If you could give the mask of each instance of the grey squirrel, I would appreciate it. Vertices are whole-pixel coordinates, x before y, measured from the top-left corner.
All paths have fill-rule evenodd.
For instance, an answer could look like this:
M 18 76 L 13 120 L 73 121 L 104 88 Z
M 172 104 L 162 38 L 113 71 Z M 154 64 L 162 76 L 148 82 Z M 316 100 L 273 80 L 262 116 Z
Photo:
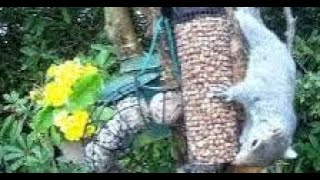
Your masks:
M 264 25 L 262 20 L 259 16 L 259 9 L 251 7 L 240 7 L 235 12 L 235 16 L 239 23 L 241 31 L 244 36 L 249 48 L 249 61 L 248 68 L 245 79 L 241 82 L 233 86 L 220 88 L 218 93 L 216 88 L 213 96 L 224 97 L 227 102 L 232 101 L 240 102 L 244 107 L 247 117 L 239 140 L 241 145 L 240 149 L 234 161 L 234 165 L 263 166 L 268 166 L 272 164 L 277 160 L 284 158 L 289 159 L 295 158 L 297 154 L 292 147 L 292 140 L 297 124 L 297 119 L 295 114 L 293 105 L 296 74 L 296 69 L 294 61 L 286 45 L 271 31 Z

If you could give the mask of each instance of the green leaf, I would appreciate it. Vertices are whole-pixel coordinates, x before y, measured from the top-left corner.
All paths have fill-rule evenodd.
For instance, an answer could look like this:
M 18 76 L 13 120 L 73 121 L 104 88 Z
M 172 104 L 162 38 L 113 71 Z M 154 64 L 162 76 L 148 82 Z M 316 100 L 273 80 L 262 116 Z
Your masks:
M 55 127 L 51 127 L 50 131 L 50 135 L 51 139 L 55 145 L 59 146 L 61 143 L 62 139 L 61 134 L 57 131 Z
M 14 153 L 12 152 L 19 153 L 23 153 L 23 150 L 17 147 L 8 145 L 7 146 L 3 146 L 3 151 L 6 153 Z
M 23 137 L 24 136 L 18 135 L 17 140 L 19 144 L 23 149 L 27 149 L 27 145 Z
M 17 159 L 24 156 L 26 154 L 22 153 L 8 153 L 10 154 L 6 154 L 4 157 L 4 160 L 7 161 L 8 161 L 12 160 Z
M 9 118 L 5 118 L 7 119 L 5 120 L 3 125 L 2 126 L 0 133 L 0 138 L 4 138 L 5 134 L 8 130 L 14 121 L 13 120 L 11 116 L 7 117 Z
M 13 121 L 10 131 L 10 143 L 14 143 L 17 137 L 17 133 L 18 123 L 17 121 Z
M 113 117 L 114 113 L 113 109 L 112 109 L 108 107 L 102 106 L 100 106 L 96 108 L 92 115 L 93 122 L 94 121 L 100 121 L 107 122 Z
M 91 47 L 91 49 L 101 51 L 105 50 L 110 46 L 106 46 L 102 44 L 92 44 Z
M 98 65 L 98 66 L 103 67 L 103 66 L 106 62 L 106 61 L 108 58 L 110 54 L 109 51 L 105 50 L 102 50 L 96 57 L 95 59 Z
M 18 160 L 11 164 L 9 167 L 11 171 L 15 171 L 22 166 L 23 166 L 24 162 L 24 158 L 22 158 Z
M 32 48 L 30 47 L 24 47 L 20 49 L 20 52 L 28 56 L 33 56 L 37 54 L 38 54 L 38 52 Z
M 40 159 L 42 156 L 40 148 L 41 149 L 39 146 L 35 146 L 35 147 L 31 149 L 31 151 L 36 157 Z
M 103 68 L 107 68 L 108 69 L 109 68 L 116 63 L 117 59 L 115 57 L 111 57 L 110 54 L 106 62 L 103 66 Z
M 26 142 L 27 146 L 29 149 L 32 148 L 36 139 L 35 134 L 33 133 L 31 133 L 27 135 L 27 139 Z
M 310 142 L 315 149 L 319 149 L 320 148 L 319 145 L 318 139 L 314 136 L 310 134 L 308 138 L 309 138 Z
M 1 145 L 0 148 L 0 160 L 4 157 L 4 153 L 5 154 L 3 149 Z
M 45 107 L 45 108 L 39 111 L 36 115 L 32 121 L 31 126 L 32 129 L 38 133 L 46 133 L 53 124 L 54 112 L 53 108 L 51 107 Z
M 172 135 L 171 130 L 168 126 L 157 124 L 151 124 L 148 128 L 147 130 L 136 136 L 133 142 L 133 147 L 135 148 L 139 148 L 155 142 L 169 137 Z
M 32 166 L 30 167 L 35 166 L 38 164 L 38 159 L 36 159 L 36 158 L 31 156 L 27 156 L 26 158 L 26 162 L 24 163 L 28 166 Z
M 63 20 L 68 24 L 72 23 L 71 22 L 71 17 L 70 16 L 67 8 L 62 8 L 62 10 Z
M 94 104 L 99 97 L 102 88 L 103 82 L 103 80 L 101 76 L 97 74 L 86 76 L 85 76 L 75 83 L 74 88 L 73 86 L 74 91 L 70 97 L 68 103 L 67 102 L 67 107 L 69 111 L 73 111 L 81 109 L 85 109 Z
M 21 133 L 23 128 L 24 122 L 25 121 L 19 121 L 18 123 L 17 121 L 17 126 L 16 131 L 14 137 L 18 137 Z

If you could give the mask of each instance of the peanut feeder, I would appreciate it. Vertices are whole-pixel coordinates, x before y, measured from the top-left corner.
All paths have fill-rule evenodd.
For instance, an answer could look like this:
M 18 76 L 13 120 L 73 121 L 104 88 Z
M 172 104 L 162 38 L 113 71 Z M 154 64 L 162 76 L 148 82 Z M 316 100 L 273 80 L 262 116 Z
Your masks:
M 235 60 L 231 50 L 231 45 L 233 28 L 231 19 L 226 12 L 224 8 L 216 7 L 207 8 L 199 7 L 195 7 L 188 11 L 181 10 L 181 16 L 177 15 L 174 24 L 174 30 L 176 41 L 178 57 L 181 62 L 181 69 L 182 87 L 186 133 L 188 150 L 188 162 L 195 164 L 211 164 L 232 163 L 238 149 L 238 114 L 234 104 L 225 102 L 221 99 L 217 98 L 208 98 L 209 88 L 218 85 L 231 86 L 234 82 L 234 78 L 237 74 L 234 72 Z

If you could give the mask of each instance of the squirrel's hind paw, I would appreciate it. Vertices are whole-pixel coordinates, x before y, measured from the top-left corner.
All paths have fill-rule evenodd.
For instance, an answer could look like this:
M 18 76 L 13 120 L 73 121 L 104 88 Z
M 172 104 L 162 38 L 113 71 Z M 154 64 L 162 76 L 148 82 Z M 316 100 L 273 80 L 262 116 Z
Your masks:
M 284 155 L 284 158 L 287 159 L 296 159 L 298 155 L 296 151 L 291 147 L 289 147 L 286 151 Z

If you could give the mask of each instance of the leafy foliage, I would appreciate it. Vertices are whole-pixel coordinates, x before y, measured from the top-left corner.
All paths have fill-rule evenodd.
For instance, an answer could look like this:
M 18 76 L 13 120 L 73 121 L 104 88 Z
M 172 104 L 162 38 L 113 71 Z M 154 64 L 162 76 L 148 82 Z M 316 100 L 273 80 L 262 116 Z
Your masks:
M 320 72 L 319 70 L 320 60 L 318 56 L 319 52 L 318 48 L 320 44 L 319 37 L 320 39 L 320 35 L 316 30 L 311 33 L 310 37 L 303 39 L 299 37 L 296 38 L 296 47 L 295 54 L 297 59 L 301 61 L 309 72 L 299 79 L 297 83 L 296 103 L 296 107 L 300 121 L 295 140 L 295 146 L 299 156 L 296 160 L 289 161 L 288 165 L 283 167 L 285 172 L 315 172 L 320 171 L 320 154 L 319 150 L 320 146 L 320 123 L 318 122 L 320 117 L 320 98 L 319 94 L 320 86 Z
M 104 20 L 103 19 L 103 12 L 102 8 L 85 8 L 47 7 L 39 7 L 35 8 L 29 7 L 13 7 L 9 8 L 0 8 L 0 29 L 1 33 L 0 38 L 0 71 L 2 72 L 0 76 L 0 95 L 6 91 L 14 90 L 24 93 L 33 86 L 33 83 L 38 83 L 44 76 L 44 71 L 48 66 L 54 62 L 58 63 L 63 59 L 67 59 L 75 56 L 80 52 L 87 52 L 92 43 L 106 42 L 105 35 L 100 33 L 103 29 Z
M 4 108 L 5 110 L 10 111 L 10 115 L 6 117 L 0 127 L 0 161 L 4 169 L 4 172 L 29 172 L 33 173 L 54 172 L 72 172 L 71 169 L 67 169 L 67 164 L 65 165 L 56 159 L 56 155 L 57 147 L 55 142 L 51 141 L 52 138 L 49 137 L 50 133 L 45 133 L 41 135 L 32 132 L 30 128 L 27 125 L 32 116 L 36 114 L 36 110 L 27 98 L 21 98 L 18 93 L 14 92 L 10 94 L 5 94 L 4 98 L 6 101 Z M 73 166 L 83 170 L 83 167 L 74 164 Z
M 0 60 L 0 68 L 1 72 L 0 79 L 0 94 L 7 92 L 11 92 L 0 97 L 0 135 L 0 171 L 9 172 L 87 172 L 86 167 L 63 161 L 56 158 L 60 155 L 59 146 L 61 139 L 60 134 L 49 126 L 53 122 L 48 120 L 52 113 L 48 109 L 39 114 L 48 118 L 39 118 L 33 125 L 29 124 L 40 108 L 32 104 L 26 94 L 37 84 L 42 85 L 44 82 L 45 70 L 53 63 L 59 63 L 74 56 L 78 55 L 82 61 L 86 61 L 96 65 L 105 70 L 104 78 L 107 78 L 119 69 L 115 59 L 115 55 L 111 46 L 109 45 L 103 30 L 103 13 L 102 8 L 57 8 L 42 7 L 36 8 L 19 7 L 15 8 L 0 8 Z M 33 132 L 33 127 L 44 133 L 40 135 Z M 95 48 L 100 45 L 100 49 Z
M 127 172 L 136 173 L 167 173 L 174 172 L 175 168 L 174 164 L 175 160 L 172 153 L 172 142 L 170 138 L 166 138 L 151 142 L 146 145 L 138 148 L 134 148 L 131 152 L 121 159 L 121 164 L 129 171 Z
M 74 91 L 71 96 L 67 105 L 67 108 L 71 111 L 81 109 L 85 109 L 94 104 L 98 99 L 100 95 L 101 89 L 103 84 L 103 80 L 101 76 L 100 76 L 96 74 L 80 79 L 74 86 Z

